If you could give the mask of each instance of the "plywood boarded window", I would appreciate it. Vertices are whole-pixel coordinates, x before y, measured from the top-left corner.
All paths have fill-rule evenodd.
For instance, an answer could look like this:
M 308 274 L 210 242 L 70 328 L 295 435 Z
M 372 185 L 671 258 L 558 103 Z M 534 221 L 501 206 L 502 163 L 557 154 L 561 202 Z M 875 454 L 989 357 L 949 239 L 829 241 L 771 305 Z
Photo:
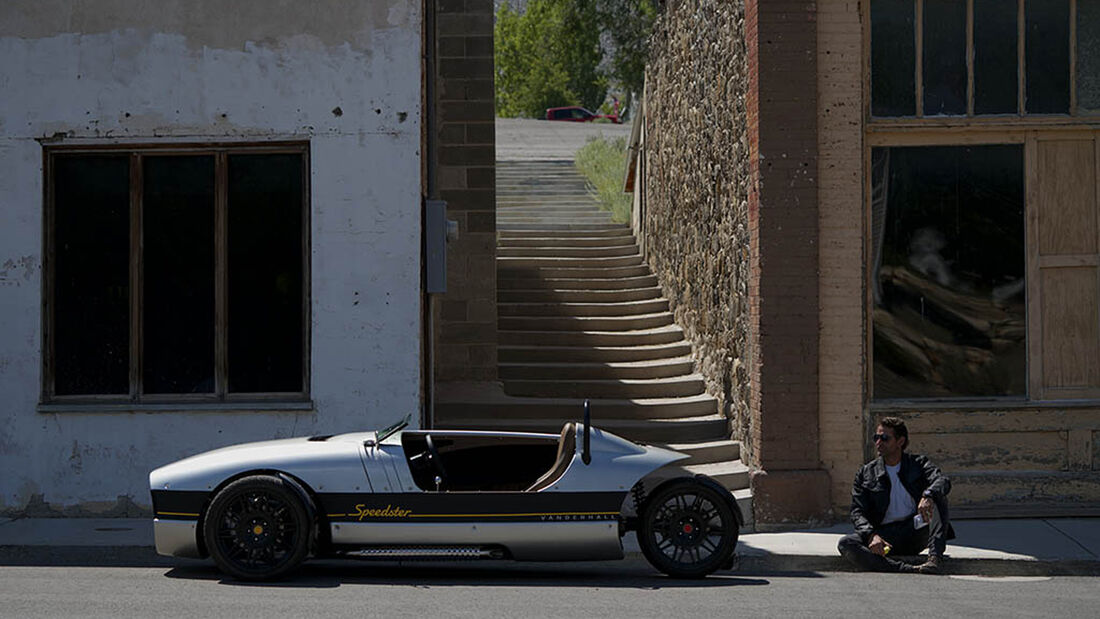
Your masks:
M 1025 396 L 1027 389 L 1025 284 L 1024 156 L 1022 145 L 881 147 L 872 149 L 872 229 L 874 305 L 873 322 L 873 390 L 875 399 L 951 398 Z
M 44 402 L 156 402 L 303 399 L 308 398 L 308 146 L 298 143 L 260 146 L 111 148 L 48 148 L 46 152 L 46 284 L 44 292 Z
M 1029 242 L 1035 249 L 1029 259 L 1031 331 L 1035 336 L 1030 348 L 1032 399 L 1100 398 L 1100 233 L 1100 223 L 1097 211 L 1100 174 L 1097 169 L 1099 144 L 1095 133 L 1086 133 L 1073 138 L 1034 136 L 1028 143 L 1029 177 L 1034 178 L 1028 193 Z

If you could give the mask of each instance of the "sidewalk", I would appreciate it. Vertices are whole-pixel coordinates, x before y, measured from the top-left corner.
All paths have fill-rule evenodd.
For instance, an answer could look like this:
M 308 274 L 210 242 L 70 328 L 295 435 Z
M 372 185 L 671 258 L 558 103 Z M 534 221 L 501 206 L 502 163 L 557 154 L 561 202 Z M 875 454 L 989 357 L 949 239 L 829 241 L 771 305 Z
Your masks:
M 987 575 L 1100 575 L 1100 518 L 962 520 L 953 522 L 958 538 L 947 545 L 947 573 Z M 0 519 L 0 565 L 95 565 L 172 566 L 186 560 L 157 556 L 153 550 L 152 520 L 148 519 Z M 743 534 L 738 543 L 739 571 L 745 573 L 764 573 L 849 571 L 849 567 L 837 553 L 837 541 L 851 529 L 846 524 L 831 527 L 778 533 Z M 629 559 L 641 559 L 635 536 L 629 535 L 623 540 Z

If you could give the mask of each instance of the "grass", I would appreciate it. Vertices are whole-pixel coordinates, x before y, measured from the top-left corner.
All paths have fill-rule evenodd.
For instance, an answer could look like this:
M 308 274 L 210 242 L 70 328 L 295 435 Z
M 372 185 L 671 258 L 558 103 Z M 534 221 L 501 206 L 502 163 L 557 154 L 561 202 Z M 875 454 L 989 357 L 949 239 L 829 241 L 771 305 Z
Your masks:
M 575 157 L 575 165 L 579 172 L 587 179 L 590 192 L 594 194 L 601 208 L 610 211 L 613 221 L 621 223 L 630 223 L 632 208 L 632 195 L 622 192 L 626 161 L 626 139 L 621 137 L 613 139 L 599 137 L 589 139 L 585 146 L 578 150 Z

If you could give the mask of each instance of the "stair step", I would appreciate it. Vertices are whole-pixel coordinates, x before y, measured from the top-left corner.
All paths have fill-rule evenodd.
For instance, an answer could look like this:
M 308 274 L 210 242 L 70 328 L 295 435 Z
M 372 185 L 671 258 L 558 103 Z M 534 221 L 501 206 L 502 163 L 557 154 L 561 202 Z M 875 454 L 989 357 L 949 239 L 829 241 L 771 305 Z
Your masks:
M 727 421 L 723 416 L 715 414 L 706 416 L 671 419 L 623 420 L 617 419 L 594 419 L 593 425 L 600 429 L 636 442 L 652 443 L 659 440 L 669 440 L 685 442 L 708 439 L 720 435 L 726 431 Z M 559 433 L 565 421 L 579 421 L 580 416 L 568 416 L 557 419 L 542 419 L 536 420 L 489 418 L 476 418 L 448 421 L 444 424 L 436 424 L 441 429 L 463 429 L 530 432 Z
M 498 303 L 498 315 L 502 317 L 597 317 L 634 316 L 667 312 L 669 304 L 667 299 L 659 298 L 633 301 L 595 303 L 569 302 Z
M 585 223 L 555 224 L 536 223 L 498 223 L 497 230 L 509 232 L 534 231 L 543 236 L 548 231 L 575 231 L 585 236 L 598 231 L 618 231 L 630 229 L 624 224 L 611 223 L 598 225 Z
M 502 331 L 633 331 L 669 325 L 673 324 L 673 316 L 669 311 L 655 313 L 627 316 L 502 316 L 498 317 L 498 329 Z
M 669 378 L 688 375 L 694 371 L 694 364 L 689 356 L 664 359 L 637 361 L 601 363 L 572 362 L 568 363 L 499 363 L 499 377 L 503 380 L 561 380 L 570 379 L 587 380 L 648 379 Z
M 499 220 L 503 216 L 517 216 L 536 217 L 541 216 L 566 218 L 584 216 L 608 216 L 608 212 L 600 210 L 592 206 L 548 206 L 542 205 L 534 206 L 528 205 L 506 206 L 497 205 L 496 215 Z
M 703 474 L 710 477 L 731 491 L 749 488 L 749 468 L 739 461 L 740 460 L 703 464 L 690 464 L 679 467 L 690 475 Z
M 435 407 L 435 423 L 457 423 L 470 418 L 485 418 L 523 420 L 550 420 L 581 419 L 584 399 L 572 398 L 506 398 L 502 401 L 482 402 L 436 402 Z M 717 402 L 712 396 L 703 394 L 694 396 L 671 398 L 605 399 L 591 399 L 591 415 L 601 423 L 611 419 L 639 420 L 713 416 L 717 413 Z
M 689 460 L 683 461 L 687 464 L 699 464 L 739 460 L 741 456 L 739 442 L 730 440 L 716 440 L 690 443 L 663 444 L 661 446 L 690 456 Z
M 656 276 L 649 274 L 631 277 L 615 278 L 527 278 L 517 277 L 506 273 L 498 273 L 498 291 L 543 290 L 572 291 L 596 291 L 605 292 L 643 288 L 657 286 Z
M 546 226 L 569 225 L 587 225 L 609 223 L 613 222 L 609 214 L 576 215 L 557 217 L 550 215 L 522 215 L 518 216 L 504 215 L 498 213 L 496 219 L 497 225 L 542 225 Z
M 569 303 L 620 303 L 630 301 L 639 301 L 660 298 L 661 290 L 657 287 L 631 288 L 615 290 L 605 290 L 531 289 L 526 290 L 518 289 L 501 289 L 498 285 L 498 292 L 497 297 L 498 303 L 552 302 Z
M 498 235 L 498 239 L 547 238 L 598 238 L 617 237 L 633 234 L 632 229 L 627 224 L 615 224 L 606 226 L 592 227 L 581 227 L 577 229 L 542 229 L 538 228 L 522 229 L 500 229 Z
M 502 196 L 498 195 L 495 201 L 498 211 L 502 209 L 529 208 L 529 209 L 542 208 L 581 209 L 591 212 L 607 212 L 601 210 L 598 202 L 590 197 L 569 197 L 547 198 L 531 196 Z
M 571 268 L 598 269 L 618 267 L 633 267 L 645 264 L 642 257 L 638 252 L 631 255 L 603 257 L 548 257 L 542 256 L 528 257 L 524 256 L 518 257 L 498 256 L 496 263 L 498 270 L 514 270 L 528 268 L 545 268 L 550 269 Z
M 538 247 L 574 248 L 597 247 L 603 248 L 610 247 L 637 246 L 633 234 L 626 232 L 619 236 L 603 237 L 544 237 L 522 238 L 501 238 L 498 242 L 498 247 L 505 248 Z
M 609 346 L 652 345 L 679 342 L 683 340 L 682 328 L 672 324 L 654 328 L 625 331 L 544 331 L 535 330 L 525 331 L 518 330 L 502 331 L 498 333 L 499 345 L 537 345 L 566 346 Z
M 498 278 L 523 279 L 613 279 L 639 277 L 652 275 L 648 267 L 645 263 L 632 266 L 576 267 L 555 267 L 519 266 L 506 263 L 497 260 Z
M 691 349 L 687 342 L 681 341 L 676 343 L 647 346 L 591 347 L 547 346 L 499 346 L 498 357 L 501 363 L 598 362 L 610 363 L 662 359 L 666 359 L 690 355 Z
M 504 380 L 504 392 L 510 396 L 532 397 L 613 398 L 649 398 L 672 397 L 698 395 L 704 392 L 703 378 L 697 374 L 692 374 L 667 378 L 645 379 L 569 380 Z
M 522 257 L 526 258 L 543 257 L 582 258 L 604 258 L 630 256 L 636 256 L 640 258 L 639 249 L 636 244 L 624 245 L 615 246 L 579 247 L 514 247 L 502 246 L 497 248 L 497 257 Z

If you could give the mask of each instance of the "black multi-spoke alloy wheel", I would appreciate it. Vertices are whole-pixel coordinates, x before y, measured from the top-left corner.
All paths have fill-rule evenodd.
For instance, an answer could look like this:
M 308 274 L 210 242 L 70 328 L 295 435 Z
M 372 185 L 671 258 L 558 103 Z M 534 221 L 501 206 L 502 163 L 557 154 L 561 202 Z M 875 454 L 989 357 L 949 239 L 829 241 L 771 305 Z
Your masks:
M 709 484 L 693 479 L 682 479 L 662 485 L 647 499 L 641 515 L 638 536 L 640 546 L 648 561 L 661 572 L 677 578 L 702 578 L 727 564 L 736 547 L 739 524 L 734 512 L 736 507 L 727 491 L 716 484 Z
M 255 475 L 242 478 L 231 483 L 217 493 L 210 505 L 205 518 L 203 530 L 207 549 L 219 568 L 235 578 L 245 580 L 268 580 L 284 575 L 298 566 L 308 555 L 313 525 L 300 493 L 282 478 L 268 475 Z

